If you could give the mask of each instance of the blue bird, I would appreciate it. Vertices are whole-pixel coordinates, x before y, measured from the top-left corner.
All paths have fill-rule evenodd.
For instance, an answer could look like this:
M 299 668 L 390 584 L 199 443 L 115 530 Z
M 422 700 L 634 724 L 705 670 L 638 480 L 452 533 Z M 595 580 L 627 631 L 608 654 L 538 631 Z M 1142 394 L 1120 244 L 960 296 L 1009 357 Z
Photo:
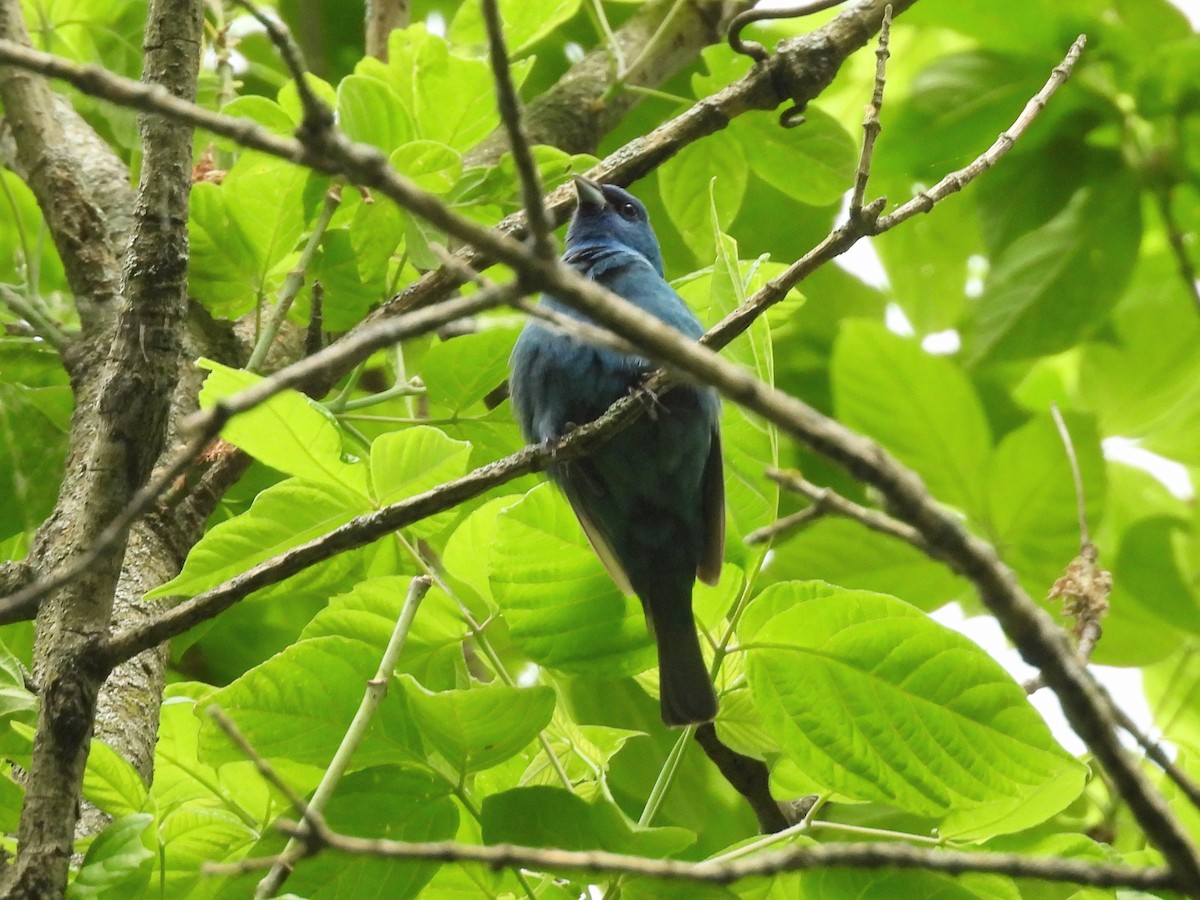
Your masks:
M 657 646 L 662 719 L 675 726 L 711 721 L 718 704 L 703 658 L 692 613 L 692 589 L 696 578 L 715 585 L 719 577 L 724 552 L 725 518 L 718 396 L 711 388 L 684 384 L 657 398 L 649 412 L 585 457 L 550 465 L 549 474 L 568 500 L 593 548 L 620 589 L 639 596 Z M 531 319 L 518 338 L 511 359 L 510 391 L 514 412 L 527 442 L 555 442 L 575 426 L 592 421 L 639 384 L 654 367 L 648 359 L 592 343 Z M 567 232 L 565 263 L 695 340 L 704 332 L 700 322 L 664 279 L 660 247 L 642 203 L 622 188 L 575 177 L 578 205 Z M 549 295 L 542 296 L 541 305 L 584 322 L 587 318 Z

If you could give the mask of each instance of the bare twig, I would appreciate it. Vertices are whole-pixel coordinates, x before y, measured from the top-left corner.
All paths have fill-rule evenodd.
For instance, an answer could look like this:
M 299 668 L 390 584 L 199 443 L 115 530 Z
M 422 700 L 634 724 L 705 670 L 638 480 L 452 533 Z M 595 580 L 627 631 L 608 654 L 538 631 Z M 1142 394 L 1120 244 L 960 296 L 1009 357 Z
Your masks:
M 312 797 L 305 808 L 305 815 L 322 814 L 333 793 L 346 771 L 354 752 L 363 738 L 376 710 L 386 696 L 388 683 L 393 673 L 420 603 L 432 585 L 431 578 L 420 576 L 412 580 L 392 634 L 386 647 L 375 676 L 368 684 L 362 701 L 336 752 Z M 311 834 L 306 830 L 304 834 L 293 835 L 282 853 L 280 860 L 259 883 L 255 896 L 259 898 L 274 896 L 289 876 L 296 861 L 311 852 Z
M 749 877 L 832 868 L 891 868 L 932 870 L 948 874 L 989 873 L 1101 887 L 1124 886 L 1148 890 L 1179 889 L 1181 881 L 1165 867 L 1144 868 L 1063 858 L 1035 857 L 1009 853 L 979 853 L 918 847 L 895 843 L 833 843 L 767 852 L 746 859 L 694 862 L 636 857 L 602 851 L 567 851 L 505 845 L 472 845 L 452 841 L 416 843 L 350 837 L 329 831 L 327 826 L 316 834 L 325 846 L 348 853 L 394 859 L 415 859 L 481 863 L 494 868 L 514 866 L 543 871 L 577 871 L 662 878 L 689 882 L 727 884 Z M 205 871 L 216 874 L 236 874 L 273 865 L 274 858 L 245 860 L 231 865 L 209 865 Z M 283 827 L 286 832 L 297 833 L 299 826 Z
M 1086 496 L 1078 459 L 1071 436 L 1061 413 L 1056 403 L 1051 403 L 1050 408 L 1051 415 L 1064 447 L 1071 473 L 1076 501 L 1079 528 L 1081 553 L 1091 543 L 1090 539 L 1086 508 Z
M 245 368 L 252 373 L 260 371 L 294 301 L 304 284 L 306 276 L 327 229 L 341 201 L 340 187 L 333 185 L 325 194 L 320 213 L 294 267 L 288 273 L 276 296 L 276 302 L 260 334 Z
M 939 201 L 960 190 L 1001 159 L 1027 130 L 1046 105 L 1049 99 L 1066 81 L 1083 51 L 1087 38 L 1081 34 L 1072 44 L 1063 60 L 1054 69 L 1050 78 L 1034 97 L 1030 99 L 1011 127 L 1005 130 L 987 150 L 966 167 L 949 174 L 932 187 L 921 192 L 888 215 L 880 217 L 876 225 L 877 233 L 887 230 L 917 214 L 927 212 Z
M 892 10 L 890 5 L 885 8 L 876 48 L 876 69 L 872 97 L 867 107 L 863 123 L 864 137 L 856 171 L 849 207 L 850 219 L 861 217 L 875 144 L 881 129 L 880 117 L 884 96 L 886 73 L 886 64 L 889 57 L 889 46 Z
M 521 106 L 509 67 L 502 23 L 497 0 L 482 0 L 483 16 L 488 34 L 490 59 L 498 107 L 507 136 L 521 187 L 524 208 L 535 252 L 548 259 L 557 253 L 551 235 L 552 227 L 543 204 L 541 183 L 536 164 L 531 153 L 529 141 L 522 124 Z
M 812 501 L 813 506 L 752 532 L 744 540 L 751 544 L 763 542 L 801 526 L 824 514 L 835 514 L 858 522 L 871 530 L 899 539 L 932 556 L 930 546 L 921 533 L 911 526 L 882 512 L 862 506 L 844 497 L 827 487 L 820 487 L 807 480 L 799 472 L 769 468 L 766 476 L 788 490 L 803 495 Z

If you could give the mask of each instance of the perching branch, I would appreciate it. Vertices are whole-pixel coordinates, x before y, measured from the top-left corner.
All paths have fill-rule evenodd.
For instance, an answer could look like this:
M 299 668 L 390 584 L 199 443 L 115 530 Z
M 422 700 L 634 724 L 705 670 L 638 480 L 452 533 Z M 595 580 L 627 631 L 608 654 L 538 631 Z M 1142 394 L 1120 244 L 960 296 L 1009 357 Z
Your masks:
M 1011 853 L 978 853 L 918 847 L 897 843 L 834 843 L 767 852 L 744 859 L 696 862 L 636 857 L 602 851 L 568 851 L 506 845 L 474 845 L 450 841 L 417 843 L 351 837 L 333 832 L 327 826 L 316 833 L 322 847 L 347 853 L 393 859 L 415 859 L 481 863 L 493 868 L 514 866 L 543 871 L 573 871 L 659 878 L 698 883 L 728 884 L 750 877 L 830 868 L 895 869 L 921 869 L 949 874 L 986 873 L 1100 887 L 1128 887 L 1146 890 L 1179 890 L 1182 882 L 1167 868 L 1143 868 L 1062 858 L 1034 857 Z M 204 870 L 213 874 L 236 874 L 273 865 L 276 858 L 249 859 L 229 865 L 207 865 Z M 300 825 L 283 826 L 286 833 L 300 833 Z
M 861 506 L 826 487 L 817 486 L 797 472 L 771 468 L 766 471 L 766 476 L 786 489 L 806 497 L 813 503 L 809 507 L 748 534 L 744 540 L 749 544 L 761 543 L 793 530 L 824 514 L 833 514 L 854 520 L 874 531 L 902 540 L 927 554 L 931 553 L 929 544 L 916 529 L 880 511 Z

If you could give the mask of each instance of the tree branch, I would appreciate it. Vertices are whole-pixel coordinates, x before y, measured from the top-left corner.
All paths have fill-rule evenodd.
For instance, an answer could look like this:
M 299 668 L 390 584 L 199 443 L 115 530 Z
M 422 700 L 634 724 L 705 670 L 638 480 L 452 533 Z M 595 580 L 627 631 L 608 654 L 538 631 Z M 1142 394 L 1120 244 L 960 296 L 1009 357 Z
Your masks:
M 1129 887 L 1147 890 L 1180 890 L 1182 882 L 1166 868 L 1143 868 L 1060 858 L 1035 857 L 1009 853 L 982 853 L 922 848 L 896 843 L 834 843 L 766 852 L 747 859 L 695 862 L 646 858 L 599 851 L 566 851 L 501 844 L 487 846 L 448 842 L 414 843 L 356 838 L 332 832 L 327 827 L 316 836 L 322 846 L 348 853 L 394 859 L 410 859 L 481 863 L 493 868 L 514 866 L 543 871 L 573 871 L 640 876 L 698 883 L 729 884 L 749 877 L 832 868 L 895 869 L 921 869 L 949 874 L 986 873 L 1100 887 Z M 213 874 L 239 873 L 273 865 L 275 858 L 248 859 L 232 865 L 207 865 L 204 870 Z M 296 835 L 301 827 L 293 825 L 283 830 Z

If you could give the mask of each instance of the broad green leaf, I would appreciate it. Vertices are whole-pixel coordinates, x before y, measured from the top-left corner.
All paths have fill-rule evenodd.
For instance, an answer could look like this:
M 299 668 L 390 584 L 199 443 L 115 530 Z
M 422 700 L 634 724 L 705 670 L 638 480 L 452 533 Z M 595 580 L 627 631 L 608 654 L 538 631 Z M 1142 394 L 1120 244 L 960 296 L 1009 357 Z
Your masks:
M 370 467 L 375 496 L 381 505 L 391 504 L 422 493 L 464 474 L 468 469 L 471 446 L 466 442 L 453 440 L 439 430 L 430 426 L 412 426 L 377 437 L 371 446 Z M 408 529 L 417 536 L 428 537 L 439 532 L 457 513 L 452 509 L 412 524 Z
M 360 581 L 350 592 L 334 597 L 303 631 L 301 640 L 325 636 L 337 636 L 358 640 L 371 647 L 381 656 L 393 632 L 411 581 L 402 576 L 381 576 Z M 435 587 L 424 598 L 406 636 L 396 669 L 415 675 L 425 684 L 448 671 L 452 680 L 462 656 L 461 645 L 467 631 L 461 612 L 447 594 Z
M 413 842 L 439 841 L 454 838 L 459 824 L 459 811 L 449 793 L 449 785 L 421 770 L 397 766 L 384 766 L 350 774 L 340 783 L 324 815 L 332 829 L 361 836 Z M 442 864 L 437 860 L 405 861 L 360 857 L 355 859 L 328 853 L 300 865 L 286 888 L 312 900 L 349 897 L 358 900 L 406 900 L 423 895 L 423 889 Z
M 75 880 L 69 885 L 66 896 L 70 900 L 112 899 L 136 896 L 147 885 L 154 862 L 155 855 L 146 845 L 145 833 L 153 821 L 153 816 L 148 814 L 133 814 L 118 819 L 109 824 L 90 845 Z
M 23 786 L 16 783 L 11 774 L 0 774 L 0 827 L 4 828 L 7 834 L 15 834 L 19 828 L 25 793 Z
M 1157 516 L 1136 523 L 1124 533 L 1113 570 L 1114 579 L 1135 603 L 1156 617 L 1185 632 L 1200 636 L 1200 595 L 1197 590 L 1196 565 L 1198 543 L 1187 522 L 1164 516 Z
M 459 152 L 465 152 L 486 137 L 500 121 L 496 110 L 490 65 L 482 59 L 471 59 L 451 54 L 444 38 L 429 34 L 422 24 L 391 32 L 386 65 L 370 58 L 359 61 L 356 72 L 383 80 L 391 86 L 414 121 L 416 138 L 437 141 Z M 513 65 L 513 80 L 519 87 L 529 69 L 528 64 Z
M 1104 434 L 1137 438 L 1146 449 L 1193 466 L 1200 465 L 1200 358 L 1200 318 L 1178 274 L 1174 257 L 1164 249 L 1143 254 L 1129 292 L 1112 315 L 1117 340 L 1097 340 L 1084 346 L 1079 391 L 1090 409 L 1098 416 Z
M 767 727 L 793 762 L 825 789 L 852 799 L 880 802 L 920 816 L 941 818 L 940 836 L 973 841 L 1030 827 L 1059 812 L 1081 792 L 1086 769 L 1058 746 L 1019 685 L 987 654 L 967 638 L 937 624 L 913 607 L 885 595 L 824 587 L 814 595 L 800 584 L 769 587 L 758 599 L 779 612 L 763 622 L 744 644 L 750 685 Z
M 288 80 L 279 90 L 276 98 L 279 105 L 290 118 L 297 123 L 303 122 L 304 114 L 304 109 L 297 89 L 295 80 Z M 336 108 L 337 93 L 335 88 L 327 82 L 311 73 L 307 73 L 304 78 L 310 90 L 322 101 L 331 108 Z
M 265 97 L 254 95 L 245 95 L 236 98 L 223 106 L 220 111 L 223 115 L 249 119 L 278 135 L 290 135 L 295 131 L 297 123 L 281 105 Z M 236 143 L 227 139 L 218 139 L 218 143 L 226 149 L 236 148 Z
M 97 739 L 92 739 L 83 784 L 83 793 L 85 798 L 104 812 L 116 818 L 142 812 L 145 808 L 149 793 L 147 787 L 135 769 L 123 757 L 107 744 Z
M 190 551 L 180 574 L 170 581 L 147 593 L 146 600 L 170 596 L 192 596 L 217 585 L 287 550 L 328 533 L 359 515 L 371 511 L 371 507 L 360 497 L 338 487 L 289 479 L 260 492 L 250 510 L 211 528 Z
M 862 870 L 845 869 L 820 869 L 803 875 L 804 896 L 813 898 L 830 897 L 853 897 L 857 900 L 891 900 L 895 898 L 936 898 L 940 900 L 1018 900 L 1018 895 L 1009 880 L 991 876 L 956 876 L 929 871 Z M 996 893 L 998 881 L 1012 890 L 1008 893 Z
M 969 380 L 952 360 L 927 354 L 913 341 L 890 333 L 879 324 L 854 320 L 845 323 L 834 347 L 831 368 L 834 403 L 838 418 L 847 426 L 873 437 L 920 475 L 937 500 L 976 514 L 983 511 L 991 433 L 983 408 Z
M 712 209 L 714 204 L 722 228 L 727 228 L 739 211 L 746 188 L 747 165 L 743 148 L 726 132 L 720 132 L 705 141 L 688 145 L 659 169 L 658 178 L 659 192 L 671 222 L 698 259 L 707 260 L 711 254 L 712 240 Z
M 426 190 L 441 194 L 448 192 L 458 181 L 462 174 L 462 159 L 459 153 L 443 143 L 429 140 L 414 140 L 399 147 L 391 154 L 390 161 L 395 169 Z
M 498 526 L 498 518 L 503 511 L 521 501 L 521 495 L 508 495 L 493 499 L 476 509 L 456 527 L 447 542 L 443 560 L 447 570 L 455 579 L 466 584 L 494 608 L 495 604 L 490 583 L 490 556 L 495 543 Z
M 514 328 L 496 327 L 433 344 L 422 359 L 420 369 L 430 403 L 444 407 L 454 412 L 460 412 L 477 403 L 503 383 L 507 375 L 508 360 L 518 332 Z
M 889 98 L 889 120 L 873 165 L 887 176 L 903 174 L 930 185 L 949 172 L 962 167 L 987 148 L 1013 121 L 1043 84 L 1058 57 L 1048 61 L 987 51 L 977 51 L 940 57 L 919 73 L 912 83 L 909 96 L 893 107 L 894 98 Z
M 519 56 L 575 15 L 580 5 L 580 0 L 500 0 L 498 7 L 509 56 Z M 449 39 L 454 45 L 475 45 L 486 48 L 488 40 L 480 4 L 463 3 L 450 24 Z
M 588 544 L 567 503 L 549 484 L 537 487 L 500 514 L 489 560 L 489 581 L 492 592 L 509 625 L 512 641 L 535 662 L 564 671 L 614 678 L 641 672 L 654 664 L 654 653 L 638 600 L 621 596 Z
M 1061 352 L 1096 330 L 1118 299 L 1130 278 L 1141 240 L 1139 185 L 1132 171 L 1118 170 L 1109 178 L 1096 181 L 1077 192 L 1065 208 L 1048 223 L 1012 242 L 992 263 L 969 335 L 969 358 L 975 363 L 1021 359 Z
M 548 687 L 515 688 L 499 683 L 473 686 L 469 689 L 438 692 L 428 691 L 409 675 L 403 675 L 400 680 L 408 700 L 409 711 L 428 748 L 439 753 L 454 770 L 464 774 L 489 768 L 503 762 L 527 746 L 550 721 L 555 705 L 555 693 Z
M 1042 414 L 1004 437 L 996 450 L 988 471 L 987 523 L 989 533 L 1003 559 L 1019 573 L 1030 592 L 1042 596 L 1078 552 L 1080 541 L 1077 505 L 1072 474 L 1061 439 L 1050 416 Z M 1074 416 L 1066 418 L 1083 479 L 1089 521 L 1099 521 L 1105 494 L 1104 464 L 1094 426 L 1087 420 Z
M 362 320 L 371 307 L 386 299 L 386 260 L 369 267 L 365 274 L 351 232 L 346 229 L 335 229 L 326 233 L 310 269 L 308 289 L 305 293 L 306 302 L 310 303 L 312 280 L 320 281 L 325 291 L 322 310 L 324 330 L 335 332 L 345 331 Z M 386 252 L 389 257 L 395 245 Z
M 381 653 L 357 641 L 332 636 L 309 639 L 291 646 L 226 687 L 207 696 L 200 707 L 217 706 L 226 712 L 257 751 L 268 760 L 281 759 L 321 767 L 327 767 L 362 699 L 368 680 L 376 674 Z M 420 743 L 405 707 L 403 691 L 392 691 L 377 711 L 351 763 L 355 769 L 412 757 Z M 200 731 L 200 758 L 210 765 L 240 761 L 245 757 L 207 717 Z
M 267 274 L 294 249 L 304 229 L 308 217 L 303 204 L 305 188 L 309 179 L 317 177 L 304 168 L 282 160 L 253 152 L 245 152 L 230 171 L 220 187 L 229 217 L 252 253 L 256 268 L 256 288 L 267 285 Z
M 0 720 L 11 717 L 25 719 L 32 718 L 28 715 L 38 708 L 37 696 L 27 688 L 23 665 L 4 643 L 0 642 Z
M 286 390 L 229 421 L 222 430 L 223 437 L 265 464 L 285 473 L 310 482 L 366 496 L 367 472 L 365 465 L 345 460 L 341 433 L 334 418 L 321 406 L 294 390 Z M 263 378 L 251 373 L 227 367 L 203 358 L 198 365 L 210 371 L 200 395 L 201 406 L 208 407 L 225 398 L 258 384 Z
M 400 99 L 388 84 L 375 78 L 351 74 L 341 81 L 337 89 L 337 110 L 338 124 L 351 140 L 370 144 L 387 155 L 412 139 L 411 126 Z
M 232 813 L 224 809 L 192 804 L 164 816 L 159 825 L 158 833 L 161 849 L 160 873 L 165 897 L 212 896 L 198 888 L 213 890 L 216 884 L 214 876 L 203 874 L 203 866 L 207 863 L 231 862 L 243 857 L 258 838 L 257 830 Z
M 228 210 L 222 187 L 212 183 L 201 182 L 193 186 L 189 202 L 189 291 L 216 317 L 233 319 L 251 310 L 264 287 L 259 283 L 260 268 L 253 248 L 240 232 Z
M 1178 745 L 1183 744 L 1194 753 L 1200 751 L 1200 709 L 1194 701 L 1200 694 L 1200 655 L 1193 645 L 1172 656 L 1144 669 L 1146 697 L 1156 715 L 1156 721 L 1165 731 L 1165 738 Z
M 792 129 L 781 128 L 774 116 L 760 113 L 739 117 L 731 129 L 743 150 L 750 169 L 756 176 L 794 201 L 813 206 L 825 206 L 837 202 L 852 185 L 858 156 L 856 142 L 837 120 L 817 106 L 810 104 L 804 109 L 804 123 Z
M 939 206 L 935 215 L 917 216 L 899 227 L 874 237 L 872 242 L 886 268 L 891 293 L 918 335 L 926 335 L 956 327 L 966 307 L 970 256 L 981 253 L 976 211 L 968 204 L 960 201 Z M 899 189 L 899 182 L 875 188 L 896 202 L 904 202 L 909 191 Z
M 559 787 L 534 786 L 518 788 L 486 797 L 482 811 L 483 839 L 487 844 L 507 843 L 572 850 L 602 849 L 614 852 L 653 857 L 665 857 L 685 848 L 695 841 L 695 834 L 679 827 L 645 828 L 632 823 L 612 801 L 599 795 L 590 802 Z
M 360 203 L 356 209 L 349 229 L 350 241 L 359 277 L 364 282 L 374 283 L 376 279 L 386 279 L 393 257 L 404 238 L 407 221 L 407 215 L 390 201 L 377 200 L 371 203 Z
M 0 228 L 0 282 L 16 285 L 26 281 L 25 266 L 34 260 L 25 260 L 25 248 L 22 244 L 22 234 L 28 244 L 30 236 L 37 235 L 44 226 L 42 213 L 30 188 L 14 173 L 6 168 L 0 171 L 0 219 L 13 227 Z M 45 293 L 57 290 L 67 290 L 66 280 L 58 253 L 52 241 L 39 241 L 36 247 L 29 247 L 30 254 L 40 266 L 38 287 Z M 16 380 L 4 368 L 0 366 L 0 375 L 7 380 Z
M 925 611 L 931 611 L 950 601 L 973 595 L 969 584 L 940 563 L 903 541 L 872 531 L 849 519 L 824 517 L 794 535 L 777 540 L 773 545 L 774 557 L 764 574 L 773 581 L 797 579 L 817 579 L 839 585 L 845 588 L 888 592 Z

